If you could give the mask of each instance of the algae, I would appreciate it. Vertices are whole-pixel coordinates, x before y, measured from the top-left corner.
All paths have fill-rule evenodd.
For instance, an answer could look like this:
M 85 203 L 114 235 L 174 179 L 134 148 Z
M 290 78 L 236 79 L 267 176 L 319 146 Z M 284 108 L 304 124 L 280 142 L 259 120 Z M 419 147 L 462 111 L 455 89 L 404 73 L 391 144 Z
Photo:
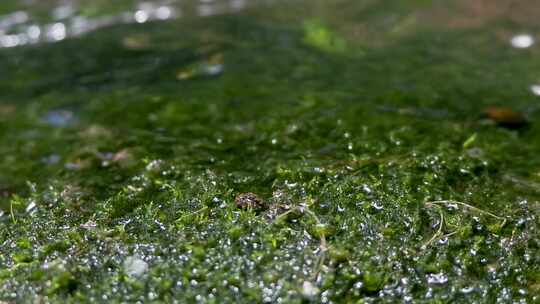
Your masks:
M 347 30 L 356 19 L 335 20 L 309 11 L 301 21 L 275 13 L 291 3 L 247 10 L 238 14 L 113 26 L 80 37 L 55 43 L 0 50 L 0 205 L 0 300 L 10 303 L 39 302 L 67 303 L 96 302 L 306 303 L 451 302 L 504 303 L 538 301 L 540 281 L 539 226 L 540 143 L 538 139 L 538 98 L 527 89 L 538 80 L 538 47 L 518 51 L 497 33 L 521 28 L 502 19 L 473 29 L 419 26 L 400 27 L 400 34 L 384 33 L 380 41 L 359 40 Z M 482 109 L 492 105 L 511 107 L 527 113 L 532 124 L 525 130 L 510 130 L 481 120 Z M 382 19 L 381 4 L 366 2 L 351 5 L 351 12 L 370 17 L 376 28 L 391 29 Z M 251 191 L 272 207 L 264 211 L 236 208 L 236 196 Z M 218 57 L 221 72 L 179 78 L 181 72 L 215 63 Z M 425 1 L 392 6 L 390 10 L 407 19 L 406 11 L 426 7 Z M 142 267 L 135 277 L 125 266 L 135 259 Z M 135 48 L 125 37 L 146 37 Z

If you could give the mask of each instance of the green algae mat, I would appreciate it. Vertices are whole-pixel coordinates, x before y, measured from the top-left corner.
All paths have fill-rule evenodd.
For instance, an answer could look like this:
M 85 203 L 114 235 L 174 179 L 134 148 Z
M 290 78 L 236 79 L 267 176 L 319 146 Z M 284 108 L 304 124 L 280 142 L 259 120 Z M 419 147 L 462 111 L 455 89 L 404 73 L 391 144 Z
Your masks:
M 33 5 L 3 0 L 0 8 L 0 105 L 0 303 L 536 303 L 540 300 L 540 46 L 536 43 L 540 28 L 535 13 L 540 7 L 535 1 L 435 1 L 335 1 L 203 1 L 184 8 L 131 1 L 74 3 L 72 7 L 56 7 L 53 0 Z

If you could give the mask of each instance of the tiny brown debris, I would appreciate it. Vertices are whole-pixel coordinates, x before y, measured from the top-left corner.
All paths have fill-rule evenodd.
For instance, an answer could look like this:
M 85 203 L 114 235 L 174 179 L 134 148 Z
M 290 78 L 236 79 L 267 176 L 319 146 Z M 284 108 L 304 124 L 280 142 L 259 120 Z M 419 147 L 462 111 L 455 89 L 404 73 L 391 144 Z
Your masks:
M 117 164 L 121 167 L 128 167 L 134 164 L 135 163 L 135 159 L 131 151 L 127 149 L 122 149 L 114 154 L 112 157 L 112 162 Z
M 523 113 L 517 112 L 510 108 L 504 107 L 487 107 L 483 112 L 484 116 L 498 125 L 503 127 L 512 128 L 520 128 L 525 126 L 529 123 L 526 117 Z
M 196 75 L 196 71 L 193 70 L 195 69 L 189 68 L 185 69 L 182 69 L 177 72 L 176 78 L 179 80 L 186 80 L 192 78 Z
M 0 115 L 7 115 L 12 114 L 16 111 L 16 107 L 13 105 L 0 105 Z
M 13 194 L 15 193 L 15 188 L 10 186 L 0 185 L 0 198 L 8 198 Z
M 250 192 L 246 193 L 241 193 L 236 196 L 235 200 L 235 204 L 237 208 L 242 209 L 261 210 L 267 207 L 262 199 L 255 194 Z
M 146 35 L 140 34 L 136 34 L 138 35 L 133 35 L 125 37 L 121 41 L 123 46 L 127 49 L 134 50 L 141 50 L 149 48 L 151 45 L 150 37 Z
M 86 139 L 90 138 L 91 139 L 99 139 L 108 138 L 106 139 L 112 138 L 113 135 L 111 131 L 102 126 L 98 125 L 92 125 L 90 126 L 79 133 L 80 136 Z
M 269 219 L 273 220 L 274 219 L 280 215 L 288 211 L 292 208 L 291 205 L 284 204 L 280 203 L 270 203 L 268 207 L 268 211 L 265 216 Z

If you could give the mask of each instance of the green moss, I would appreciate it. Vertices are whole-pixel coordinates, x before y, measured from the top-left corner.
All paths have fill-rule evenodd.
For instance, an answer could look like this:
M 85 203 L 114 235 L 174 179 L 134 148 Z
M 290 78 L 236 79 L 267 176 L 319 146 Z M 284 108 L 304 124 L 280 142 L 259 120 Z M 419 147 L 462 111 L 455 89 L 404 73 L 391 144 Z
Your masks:
M 368 293 L 375 293 L 381 290 L 384 286 L 387 281 L 387 279 L 384 273 L 380 272 L 375 272 L 373 273 L 365 273 L 363 276 L 363 286 L 362 288 Z
M 452 302 L 538 301 L 540 262 L 538 188 L 540 167 L 537 99 L 527 88 L 538 80 L 539 61 L 536 46 L 526 50 L 513 49 L 500 36 L 518 29 L 504 20 L 466 29 L 421 24 L 411 10 L 430 9 L 426 1 L 349 3 L 347 11 L 326 0 L 322 12 L 307 12 L 298 20 L 293 3 L 202 19 L 189 18 L 136 25 L 118 25 L 58 43 L 0 50 L 0 135 L 0 301 L 70 303 L 99 302 L 190 302 L 226 303 L 331 301 L 337 303 Z M 507 130 L 481 119 L 482 108 L 496 104 L 528 113 L 529 129 Z M 235 196 L 247 192 L 258 193 L 269 209 L 258 212 L 236 208 Z M 139 276 L 129 276 L 124 261 L 137 256 L 147 265 Z M 98 2 L 89 6 L 87 14 L 123 9 Z M 67 115 L 70 121 L 61 127 L 46 121 L 52 115 Z M 378 31 L 377 39 L 366 40 L 364 19 Z M 216 64 L 223 70 L 208 76 L 208 66 Z M 139 49 L 124 41 L 142 39 Z M 197 71 L 193 77 L 178 77 L 187 71 Z
M 52 281 L 51 286 L 48 290 L 48 294 L 68 293 L 72 293 L 78 288 L 78 283 L 72 274 L 68 272 L 60 272 L 53 277 Z
M 62 240 L 64 241 L 58 241 L 51 244 L 47 244 L 43 249 L 43 254 L 47 255 L 53 252 L 65 253 L 71 246 L 70 242 L 66 240 Z
M 31 262 L 35 259 L 34 258 L 31 251 L 27 250 L 23 251 L 20 251 L 16 253 L 14 253 L 12 257 L 14 262 L 18 264 L 30 263 Z
M 304 42 L 309 45 L 319 49 L 323 51 L 330 52 L 344 52 L 346 49 L 346 41 L 331 30 L 318 22 L 314 20 L 310 20 L 305 22 L 304 27 L 305 34 L 304 38 Z

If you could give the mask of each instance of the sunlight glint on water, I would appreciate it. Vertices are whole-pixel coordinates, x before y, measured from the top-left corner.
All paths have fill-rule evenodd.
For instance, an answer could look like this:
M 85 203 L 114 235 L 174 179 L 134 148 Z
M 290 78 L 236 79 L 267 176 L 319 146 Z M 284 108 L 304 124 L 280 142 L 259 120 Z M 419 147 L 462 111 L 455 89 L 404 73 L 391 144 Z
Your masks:
M 8 48 L 31 44 L 60 41 L 71 37 L 75 37 L 105 27 L 117 24 L 142 23 L 151 21 L 172 19 L 181 17 L 185 10 L 187 16 L 209 16 L 242 10 L 248 5 L 248 0 L 206 0 L 192 1 L 188 3 L 176 0 L 160 1 L 143 1 L 132 7 L 128 7 L 123 11 L 113 14 L 105 14 L 94 16 L 86 16 L 81 12 L 82 6 L 80 2 L 71 0 L 67 4 L 65 1 L 60 5 L 50 10 L 50 22 L 37 22 L 36 17 L 30 12 L 21 10 L 0 16 L 0 48 Z

